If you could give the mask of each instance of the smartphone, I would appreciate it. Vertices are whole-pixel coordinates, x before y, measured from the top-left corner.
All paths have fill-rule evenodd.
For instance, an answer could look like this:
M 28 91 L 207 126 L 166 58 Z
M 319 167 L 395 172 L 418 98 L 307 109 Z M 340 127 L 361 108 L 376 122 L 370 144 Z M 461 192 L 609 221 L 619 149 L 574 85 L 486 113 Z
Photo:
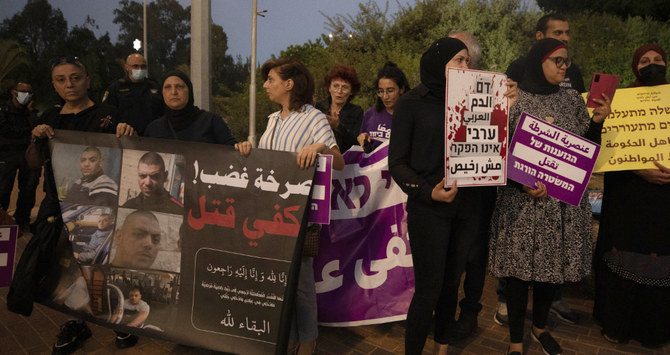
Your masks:
M 592 108 L 599 107 L 599 104 L 592 100 L 595 99 L 603 99 L 602 96 L 603 93 L 610 98 L 611 101 L 613 101 L 614 95 L 619 83 L 620 79 L 619 75 L 604 74 L 600 73 L 595 73 L 593 76 L 587 100 L 587 107 Z

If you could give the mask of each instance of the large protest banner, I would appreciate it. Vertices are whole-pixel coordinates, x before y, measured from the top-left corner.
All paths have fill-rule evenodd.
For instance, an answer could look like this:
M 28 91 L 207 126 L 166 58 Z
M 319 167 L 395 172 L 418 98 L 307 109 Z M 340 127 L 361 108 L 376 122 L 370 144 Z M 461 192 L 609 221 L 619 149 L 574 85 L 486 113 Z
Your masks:
M 503 95 L 507 90 L 505 74 L 455 68 L 448 68 L 446 75 L 445 122 L 445 167 L 446 185 L 451 185 L 456 179 L 458 186 L 473 186 L 504 185 L 506 181 L 506 154 L 508 139 L 508 99 Z
M 547 194 L 564 202 L 578 206 L 589 180 L 599 151 L 600 146 L 590 141 L 535 117 L 523 112 L 521 116 L 510 145 L 510 155 L 508 159 L 509 178 L 532 188 L 536 187 L 535 182 L 540 181 L 546 185 Z
M 69 240 L 59 256 L 60 280 L 47 305 L 98 324 L 144 336 L 160 337 L 174 342 L 234 353 L 254 354 L 285 353 L 308 204 L 314 168 L 302 170 L 295 165 L 295 154 L 254 149 L 249 157 L 243 157 L 231 147 L 133 137 L 116 138 L 112 135 L 59 131 L 50 142 L 54 175 Z M 145 320 L 138 319 L 137 309 L 149 312 Z M 135 303 L 134 294 L 141 293 L 141 302 Z
M 605 120 L 602 131 L 602 149 L 595 166 L 594 171 L 601 172 L 622 170 L 657 169 L 653 162 L 657 161 L 663 165 L 670 166 L 670 85 L 617 89 L 616 98 L 611 104 L 612 112 Z
M 407 197 L 392 179 L 388 170 L 388 141 L 367 155 L 356 146 L 343 154 L 346 164 L 344 170 L 333 172 L 333 190 L 331 203 L 331 223 L 322 227 L 319 255 L 313 260 L 317 294 L 319 324 L 333 326 L 351 326 L 404 320 L 414 291 L 413 267 L 406 225 L 405 204 Z

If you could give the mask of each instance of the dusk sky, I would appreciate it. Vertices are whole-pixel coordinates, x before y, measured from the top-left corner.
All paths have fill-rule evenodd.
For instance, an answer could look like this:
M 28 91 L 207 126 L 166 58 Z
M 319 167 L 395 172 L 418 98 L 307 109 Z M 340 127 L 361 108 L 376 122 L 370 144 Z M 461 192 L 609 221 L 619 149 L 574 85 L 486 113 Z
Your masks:
M 291 45 L 301 44 L 320 37 L 321 33 L 328 33 L 325 25 L 326 19 L 319 10 L 331 16 L 338 14 L 357 14 L 360 0 L 258 0 L 258 10 L 268 10 L 264 17 L 258 17 L 258 39 L 257 43 L 258 63 L 269 59 L 271 54 L 279 55 L 280 51 Z M 251 56 L 251 0 L 212 0 L 212 18 L 214 23 L 222 26 L 228 37 L 229 54 L 235 57 L 240 54 L 243 58 Z M 70 27 L 83 24 L 88 14 L 101 29 L 95 32 L 99 36 L 108 31 L 113 42 L 117 39 L 119 28 L 113 21 L 113 10 L 119 5 L 117 0 L 48 0 L 52 6 L 61 10 Z M 3 19 L 12 16 L 23 9 L 28 0 L 0 0 L 0 15 Z M 416 0 L 389 0 L 389 16 L 398 11 L 398 3 L 403 5 L 414 4 Z M 190 5 L 190 0 L 178 0 L 184 6 Z

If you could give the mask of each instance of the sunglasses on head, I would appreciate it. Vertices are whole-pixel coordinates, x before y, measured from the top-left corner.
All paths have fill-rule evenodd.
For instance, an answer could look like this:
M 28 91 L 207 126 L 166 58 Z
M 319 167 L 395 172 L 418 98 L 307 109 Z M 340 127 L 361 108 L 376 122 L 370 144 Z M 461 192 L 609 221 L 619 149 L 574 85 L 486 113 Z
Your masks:
M 52 71 L 56 66 L 64 64 L 72 64 L 81 68 L 85 71 L 85 67 L 78 57 L 74 56 L 61 56 L 63 57 L 58 57 L 52 58 L 49 62 L 49 64 L 51 68 Z

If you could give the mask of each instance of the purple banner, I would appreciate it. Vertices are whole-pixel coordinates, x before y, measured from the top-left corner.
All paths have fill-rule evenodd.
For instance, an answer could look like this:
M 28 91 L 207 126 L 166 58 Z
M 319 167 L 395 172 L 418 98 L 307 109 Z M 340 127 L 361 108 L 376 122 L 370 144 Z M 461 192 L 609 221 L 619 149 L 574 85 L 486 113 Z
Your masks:
M 511 149 L 508 159 L 508 177 L 513 180 L 535 189 L 537 180 L 543 182 L 546 186 L 548 195 L 575 206 L 579 204 L 587 185 L 600 150 L 600 146 L 588 140 L 557 127 L 523 112 L 510 145 Z
M 310 204 L 309 222 L 321 224 L 330 224 L 330 209 L 331 191 L 332 169 L 332 155 L 320 155 L 317 161 L 315 175 L 312 183 L 313 185 Z
M 369 155 L 355 149 L 344 153 L 346 164 L 344 171 L 333 171 L 333 187 L 331 224 L 322 229 L 319 254 L 314 261 L 315 277 L 318 301 L 319 324 L 331 326 L 349 326 L 389 322 L 405 319 L 414 290 L 414 275 L 406 224 L 405 204 L 406 196 L 389 176 L 387 163 L 388 143 L 384 143 Z
M 9 287 L 12 279 L 16 252 L 16 244 L 18 232 L 18 225 L 7 225 L 5 226 L 0 226 L 0 287 Z

